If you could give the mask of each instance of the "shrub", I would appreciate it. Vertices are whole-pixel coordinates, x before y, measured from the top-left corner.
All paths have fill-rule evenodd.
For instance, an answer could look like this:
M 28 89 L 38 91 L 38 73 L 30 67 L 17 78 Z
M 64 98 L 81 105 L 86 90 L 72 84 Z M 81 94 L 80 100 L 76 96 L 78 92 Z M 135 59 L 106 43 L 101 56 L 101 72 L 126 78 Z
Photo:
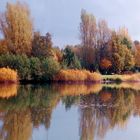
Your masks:
M 13 68 L 17 70 L 19 73 L 20 79 L 25 79 L 30 80 L 31 79 L 30 74 L 30 59 L 25 55 L 16 55 L 18 56 L 14 56 L 13 63 L 14 63 Z
M 29 80 L 30 78 L 30 62 L 29 58 L 25 55 L 18 55 L 8 54 L 4 54 L 6 55 L 1 55 L 0 58 L 0 67 L 8 67 L 12 69 L 17 70 L 18 74 L 20 79 L 25 79 Z
M 52 80 L 54 75 L 57 74 L 60 69 L 60 66 L 58 62 L 54 59 L 50 57 L 51 58 L 47 58 L 43 59 L 42 66 L 42 74 L 43 72 L 42 80 L 45 81 Z
M 21 55 L 5 54 L 0 56 L 0 67 L 8 67 L 17 71 L 19 76 L 19 79 L 22 80 L 33 80 L 37 81 L 44 80 L 44 81 L 51 80 L 53 76 L 54 75 L 59 71 L 60 67 L 59 63 L 55 60 L 52 58 L 39 59 L 38 57 L 32 57 L 30 58 L 25 55 Z
M 30 75 L 32 80 L 36 80 L 36 81 L 41 79 L 42 75 L 41 64 L 40 59 L 36 57 L 31 57 L 30 60 Z
M 0 68 L 0 82 L 4 83 L 3 82 L 5 83 L 6 82 L 17 82 L 18 81 L 18 77 L 17 72 L 11 69 L 7 68 Z
M 85 70 L 62 70 L 54 77 L 54 81 L 59 81 L 70 82 L 68 81 L 75 82 L 81 81 L 86 82 L 97 82 L 101 81 L 101 75 L 97 73 L 93 72 L 95 73 Z

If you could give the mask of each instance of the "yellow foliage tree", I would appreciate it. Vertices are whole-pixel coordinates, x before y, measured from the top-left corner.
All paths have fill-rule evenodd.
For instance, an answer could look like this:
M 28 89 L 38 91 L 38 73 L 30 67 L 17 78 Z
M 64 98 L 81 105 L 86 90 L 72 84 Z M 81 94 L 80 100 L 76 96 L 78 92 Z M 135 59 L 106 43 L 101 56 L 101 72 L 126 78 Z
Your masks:
M 134 53 L 135 61 L 137 67 L 140 67 L 140 60 L 139 62 L 140 58 L 140 43 L 138 42 L 139 43 L 135 43 L 134 49 Z
M 15 54 L 28 54 L 28 56 L 31 52 L 32 44 L 31 46 L 32 38 L 32 30 L 33 32 L 32 22 L 30 17 L 30 13 L 28 8 L 26 4 L 23 4 L 19 2 L 14 3 L 16 4 L 8 3 L 7 2 L 7 7 L 5 13 L 1 14 L 0 19 L 0 29 L 3 34 L 4 37 L 7 42 L 7 45 L 10 51 Z

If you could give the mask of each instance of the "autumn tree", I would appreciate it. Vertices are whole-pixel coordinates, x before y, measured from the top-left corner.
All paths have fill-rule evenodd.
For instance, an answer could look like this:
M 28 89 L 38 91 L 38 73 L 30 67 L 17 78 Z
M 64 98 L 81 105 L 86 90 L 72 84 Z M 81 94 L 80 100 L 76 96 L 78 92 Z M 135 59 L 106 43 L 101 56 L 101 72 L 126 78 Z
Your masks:
M 53 50 L 55 54 L 56 60 L 61 63 L 63 58 L 63 54 L 60 48 L 58 47 L 54 47 Z
M 108 26 L 107 22 L 104 20 L 98 20 L 100 21 L 96 23 L 96 19 L 93 15 L 88 13 L 84 10 L 82 10 L 81 15 L 80 31 L 81 43 L 82 48 L 81 50 L 83 66 L 84 67 L 91 70 L 95 70 L 99 68 L 100 60 L 102 59 L 104 52 L 103 48 L 104 48 L 110 39 L 111 37 L 111 32 L 112 32 Z
M 81 41 L 83 46 L 88 47 L 95 47 L 96 45 L 96 36 L 97 30 L 96 19 L 92 14 L 88 14 L 85 10 L 82 10 L 81 12 L 81 16 L 80 31 L 80 35 Z
M 134 41 L 134 54 L 136 67 L 140 67 L 140 42 L 138 41 Z
M 122 44 L 127 46 L 128 49 L 131 49 L 132 47 L 132 41 L 127 28 L 123 27 L 121 28 L 119 28 L 118 32 L 117 30 L 117 35 L 120 36 L 121 42 Z
M 34 35 L 32 49 L 32 55 L 38 57 L 54 57 L 55 55 L 53 49 L 53 45 L 51 35 L 50 33 L 47 33 L 46 36 L 41 36 L 39 32 L 35 32 Z
M 108 23 L 104 20 L 99 20 L 98 23 L 98 28 L 97 37 L 97 41 L 96 56 L 96 63 L 98 64 L 96 64 L 99 70 L 100 64 L 103 62 L 101 62 L 104 57 L 105 51 L 105 47 L 107 47 L 107 44 L 111 38 L 111 32 L 112 32 L 110 28 L 108 27 Z
M 111 39 L 109 43 L 108 52 L 110 54 L 110 58 L 113 65 L 112 66 L 112 71 L 116 73 L 121 73 L 122 71 L 129 70 L 135 65 L 134 58 L 132 54 L 131 50 L 130 50 L 126 47 L 127 46 L 121 43 L 121 39 L 120 36 L 119 36 L 114 32 L 113 34 L 112 32 L 112 36 Z
M 105 71 L 106 73 L 112 66 L 112 62 L 106 58 L 103 58 L 100 63 L 100 66 L 101 70 Z
M 84 67 L 88 69 L 92 69 L 90 68 L 92 67 L 95 60 L 94 55 L 95 57 L 95 50 L 97 43 L 96 37 L 97 33 L 97 30 L 96 19 L 93 15 L 88 13 L 84 10 L 82 10 L 81 15 L 80 31 L 80 35 L 82 47 L 81 51 L 82 55 L 83 68 Z
M 1 41 L 0 39 L 0 54 L 4 54 L 8 52 L 9 50 L 8 49 L 6 40 L 2 39 Z
M 30 15 L 30 12 L 28 6 L 25 4 L 23 4 L 18 1 L 18 2 L 14 3 L 16 4 L 11 3 L 7 3 L 7 5 L 5 13 L 1 13 L 0 18 L 0 31 L 1 31 L 3 35 L 5 40 L 6 40 L 8 48 L 12 53 L 17 54 L 28 54 L 28 56 L 31 52 L 32 33 L 33 29 L 32 22 Z
M 101 48 L 103 48 L 108 41 L 110 40 L 111 36 L 111 31 L 109 27 L 108 26 L 107 22 L 104 20 L 99 20 L 98 23 L 98 32 L 97 36 L 98 42 L 98 46 Z

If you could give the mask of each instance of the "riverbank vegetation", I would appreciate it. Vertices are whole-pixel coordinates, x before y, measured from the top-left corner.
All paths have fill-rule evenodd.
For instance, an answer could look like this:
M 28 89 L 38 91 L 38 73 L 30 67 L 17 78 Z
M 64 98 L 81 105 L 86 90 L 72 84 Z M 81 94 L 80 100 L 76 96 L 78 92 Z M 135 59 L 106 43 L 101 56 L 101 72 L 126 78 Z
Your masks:
M 17 72 L 8 68 L 0 68 L 0 83 L 17 83 L 18 79 L 18 77 Z
M 81 14 L 80 31 L 80 37 L 81 43 L 76 45 L 68 45 L 64 47 L 55 47 L 53 44 L 52 37 L 50 33 L 46 33 L 46 36 L 42 35 L 39 31 L 35 31 L 31 16 L 29 7 L 27 5 L 20 2 L 15 3 L 7 3 L 6 9 L 4 13 L 0 13 L 0 29 L 2 36 L 0 40 L 0 67 L 8 67 L 16 71 L 19 76 L 19 80 L 24 81 L 86 81 L 100 81 L 101 77 L 98 73 L 109 75 L 120 74 L 119 79 L 123 80 L 122 79 L 134 81 L 139 81 L 139 76 L 130 75 L 129 78 L 121 75 L 126 73 L 130 73 L 139 72 L 140 68 L 139 60 L 140 60 L 140 41 L 132 41 L 132 40 L 128 32 L 127 28 L 123 27 L 116 30 L 110 28 L 105 20 L 101 20 L 97 21 L 95 16 L 82 10 Z M 113 76 L 107 76 L 111 79 L 114 79 Z
M 94 73 L 86 70 L 61 70 L 60 72 L 55 75 L 54 80 L 54 81 L 63 82 L 100 82 L 102 81 L 102 77 L 99 73 L 95 72 Z
M 118 75 L 119 74 L 111 75 L 102 75 L 102 77 L 103 81 L 108 82 L 112 82 L 110 81 L 114 82 L 112 81 L 117 82 L 140 82 L 140 73 L 136 73 L 132 74 L 128 74 Z

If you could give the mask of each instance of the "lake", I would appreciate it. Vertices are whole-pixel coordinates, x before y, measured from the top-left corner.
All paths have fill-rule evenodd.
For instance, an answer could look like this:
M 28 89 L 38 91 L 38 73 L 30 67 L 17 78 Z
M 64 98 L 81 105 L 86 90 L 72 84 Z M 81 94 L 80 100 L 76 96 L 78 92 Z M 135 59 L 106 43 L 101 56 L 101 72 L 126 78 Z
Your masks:
M 55 84 L 51 85 L 48 84 L 44 85 L 0 85 L 0 140 L 119 140 L 138 140 L 140 137 L 140 84 L 129 84 L 129 87 L 127 84 L 121 85 L 103 85 L 99 84 L 89 85 Z

